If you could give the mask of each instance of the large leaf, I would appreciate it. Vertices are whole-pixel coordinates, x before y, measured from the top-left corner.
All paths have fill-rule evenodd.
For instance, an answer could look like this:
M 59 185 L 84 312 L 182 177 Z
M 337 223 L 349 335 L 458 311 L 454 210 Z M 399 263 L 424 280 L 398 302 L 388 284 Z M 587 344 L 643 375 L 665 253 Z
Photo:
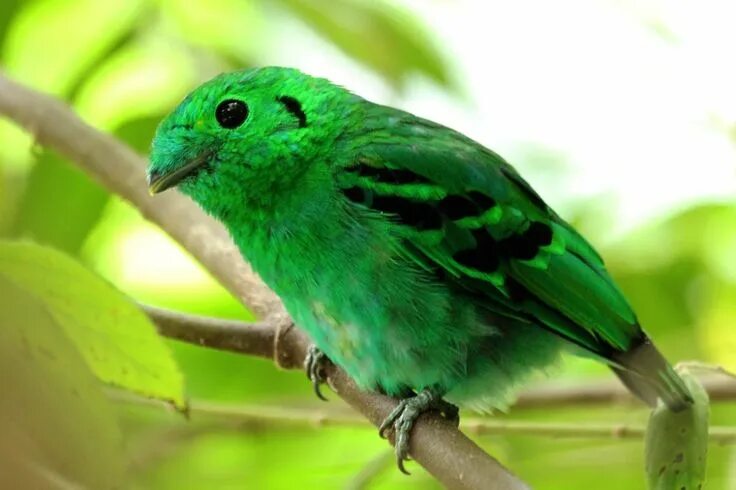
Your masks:
M 184 408 L 183 378 L 169 350 L 146 315 L 123 295 L 110 285 L 67 256 L 55 250 L 28 243 L 7 242 L 0 242 L 0 275 L 26 290 L 42 302 L 80 352 L 92 371 L 103 381 L 153 397 L 168 400 L 180 408 Z
M 282 4 L 292 11 L 298 17 L 348 55 L 366 65 L 386 78 L 396 86 L 400 87 L 409 75 L 416 73 L 424 75 L 445 86 L 450 85 L 450 78 L 442 56 L 434 46 L 433 40 L 422 28 L 414 18 L 405 11 L 383 1 L 347 0 L 336 1 L 330 0 L 280 0 Z
M 47 312 L 42 303 L 0 276 L 0 425 L 0 489 L 85 488 L 103 490 L 121 488 L 124 470 L 121 439 L 116 419 L 109 402 L 101 390 L 101 383 L 93 376 L 73 343 L 69 340 L 56 320 Z

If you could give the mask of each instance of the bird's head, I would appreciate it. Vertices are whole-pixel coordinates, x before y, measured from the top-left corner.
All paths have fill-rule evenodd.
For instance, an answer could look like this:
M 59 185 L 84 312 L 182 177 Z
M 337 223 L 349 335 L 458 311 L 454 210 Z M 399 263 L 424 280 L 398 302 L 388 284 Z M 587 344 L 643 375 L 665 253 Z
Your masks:
M 356 97 L 323 79 L 310 77 L 294 69 L 270 67 L 223 74 L 203 84 L 188 95 L 173 112 L 162 121 L 153 140 L 147 181 L 152 194 L 177 186 L 209 212 L 220 218 L 232 213 L 234 208 L 259 203 L 265 204 L 295 189 L 300 175 L 329 150 L 341 132 L 350 98 Z

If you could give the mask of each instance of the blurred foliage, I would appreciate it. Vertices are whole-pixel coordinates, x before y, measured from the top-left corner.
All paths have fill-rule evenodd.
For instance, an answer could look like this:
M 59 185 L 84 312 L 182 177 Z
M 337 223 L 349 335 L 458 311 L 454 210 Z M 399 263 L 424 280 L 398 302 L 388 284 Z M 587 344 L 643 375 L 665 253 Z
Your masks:
M 263 49 L 277 24 L 297 20 L 399 92 L 412 77 L 422 76 L 446 89 L 454 89 L 449 61 L 438 52 L 439 43 L 412 13 L 389 2 L 363 0 L 6 0 L 0 2 L 0 63 L 8 75 L 67 100 L 89 123 L 124 140 L 145 154 L 157 123 L 192 87 L 221 71 L 268 63 Z M 31 488 L 42 478 L 62 476 L 93 488 L 106 488 L 125 471 L 131 488 L 351 488 L 361 470 L 386 455 L 386 444 L 370 429 L 325 428 L 233 427 L 210 420 L 186 420 L 179 414 L 107 402 L 90 374 L 97 371 L 75 348 L 86 334 L 50 313 L 52 306 L 26 285 L 1 282 L 0 300 L 3 313 L 0 317 L 0 372 L 14 375 L 1 377 L 0 430 L 9 435 L 0 442 L 0 487 Z M 30 239 L 69 253 L 138 300 L 188 311 L 249 319 L 250 315 L 171 241 L 146 222 L 134 210 L 51 151 L 35 147 L 31 137 L 0 120 L 0 237 Z M 736 202 L 701 204 L 649 224 L 603 251 L 611 270 L 635 306 L 644 325 L 671 359 L 700 359 L 736 369 L 736 226 Z M 643 442 L 596 440 L 554 440 L 528 436 L 480 437 L 478 442 L 537 488 L 644 489 Z M 278 371 L 270 362 L 166 341 L 185 380 L 187 397 L 250 404 L 317 405 L 302 373 Z M 511 411 L 516 420 L 645 424 L 646 409 L 610 408 Z M 414 464 L 411 479 L 396 472 L 388 459 L 368 488 L 440 488 Z M 712 447 L 709 456 L 709 489 L 733 488 L 735 452 L 729 447 Z M 42 470 L 16 474 L 24 480 L 3 483 L 4 466 L 31 450 L 20 437 L 30 434 L 49 451 L 34 460 Z M 590 361 L 570 358 L 554 374 L 560 384 L 583 378 L 611 377 L 606 368 Z M 605 232 L 600 217 L 607 207 L 585 201 L 578 206 L 580 228 L 594 237 Z M 712 424 L 736 424 L 736 403 L 713 406 Z M 549 153 L 532 158 L 543 163 L 542 180 L 557 182 L 552 164 L 565 158 Z M 86 279 L 54 276 L 79 294 Z M 103 301 L 90 293 L 85 300 L 90 308 Z M 1 425 L 9 420 L 21 421 L 16 430 Z M 124 326 L 134 335 L 137 320 Z M 109 334 L 122 334 L 120 323 Z
M 278 0 L 293 11 L 348 55 L 364 63 L 381 74 L 395 86 L 400 87 L 409 73 L 416 72 L 424 74 L 438 83 L 445 85 L 449 83 L 449 77 L 446 67 L 438 61 L 436 53 L 432 48 L 433 43 L 409 15 L 381 1 L 369 2 L 362 0 L 344 0 L 337 2 L 330 0 Z

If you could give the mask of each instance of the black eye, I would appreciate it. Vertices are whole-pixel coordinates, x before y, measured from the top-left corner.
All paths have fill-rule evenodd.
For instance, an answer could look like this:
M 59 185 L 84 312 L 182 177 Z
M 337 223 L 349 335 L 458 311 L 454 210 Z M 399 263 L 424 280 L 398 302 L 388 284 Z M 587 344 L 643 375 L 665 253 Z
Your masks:
M 232 129 L 239 127 L 245 121 L 248 116 L 249 112 L 248 106 L 244 102 L 233 99 L 229 99 L 222 102 L 217 106 L 215 114 L 216 120 L 223 128 Z

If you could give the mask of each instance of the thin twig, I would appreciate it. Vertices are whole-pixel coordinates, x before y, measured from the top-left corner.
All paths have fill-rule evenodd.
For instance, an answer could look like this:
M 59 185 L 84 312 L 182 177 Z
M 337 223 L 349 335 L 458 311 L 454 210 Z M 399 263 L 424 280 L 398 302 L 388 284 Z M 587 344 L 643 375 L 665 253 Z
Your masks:
M 365 418 L 331 407 L 320 409 L 263 405 L 246 405 L 199 401 L 191 401 L 189 413 L 192 419 L 215 418 L 225 425 L 255 427 L 285 428 L 334 427 L 367 427 Z M 461 428 L 478 435 L 524 435 L 540 437 L 567 438 L 597 438 L 642 439 L 646 430 L 645 426 L 624 424 L 588 424 L 553 422 L 533 422 L 503 419 L 465 418 L 461 422 Z M 145 398 L 125 392 L 111 390 L 110 397 L 117 401 L 132 404 L 160 408 L 171 408 L 166 402 Z M 736 427 L 715 426 L 710 428 L 710 441 L 722 444 L 736 444 Z
M 623 404 L 623 403 L 641 406 L 641 402 L 636 399 L 625 387 L 615 380 L 579 383 L 569 386 L 561 386 L 556 383 L 529 389 L 521 393 L 513 407 L 514 409 L 523 408 L 541 408 L 548 409 L 553 407 L 573 405 L 577 406 Z M 725 376 L 716 376 L 711 374 L 700 378 L 701 383 L 708 393 L 711 402 L 736 401 L 736 380 Z
M 381 451 L 378 455 L 369 460 L 353 479 L 349 481 L 344 490 L 364 490 L 370 487 L 385 470 L 393 465 L 394 459 L 392 454 L 388 451 Z
M 145 162 L 126 145 L 86 124 L 59 100 L 23 86 L 0 75 L 0 112 L 33 134 L 38 142 L 57 151 L 112 191 L 129 201 L 147 218 L 158 225 L 180 243 L 208 269 L 217 279 L 263 320 L 285 326 L 289 325 L 282 306 L 275 295 L 265 287 L 243 260 L 222 226 L 207 216 L 190 201 L 175 192 L 152 199 L 148 194 L 144 176 Z M 424 414 L 412 431 L 410 450 L 412 457 L 448 488 L 462 489 L 491 488 L 513 490 L 526 488 L 525 484 L 443 418 L 435 414 Z M 397 404 L 396 400 L 376 394 L 361 392 L 343 371 L 333 367 L 327 370 L 329 383 L 337 393 L 375 425 L 379 424 Z M 275 333 L 274 340 L 280 345 L 279 351 L 294 354 L 285 362 L 299 364 L 306 354 L 307 338 L 296 329 L 284 328 L 288 338 Z

